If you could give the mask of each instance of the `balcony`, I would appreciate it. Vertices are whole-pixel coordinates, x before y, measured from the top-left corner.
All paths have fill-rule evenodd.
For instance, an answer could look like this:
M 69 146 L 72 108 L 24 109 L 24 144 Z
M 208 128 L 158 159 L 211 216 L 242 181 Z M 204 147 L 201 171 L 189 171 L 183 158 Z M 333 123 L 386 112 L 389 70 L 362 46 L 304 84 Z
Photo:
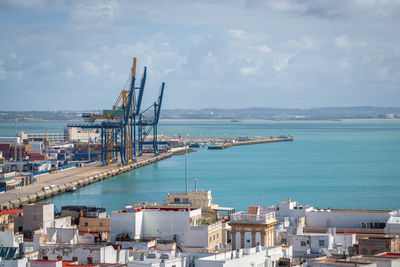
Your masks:
M 257 215 L 255 214 L 249 214 L 246 212 L 237 212 L 239 213 L 232 214 L 230 217 L 230 224 L 266 224 L 275 223 L 276 221 L 275 216 L 275 212 L 271 212 L 264 214 Z

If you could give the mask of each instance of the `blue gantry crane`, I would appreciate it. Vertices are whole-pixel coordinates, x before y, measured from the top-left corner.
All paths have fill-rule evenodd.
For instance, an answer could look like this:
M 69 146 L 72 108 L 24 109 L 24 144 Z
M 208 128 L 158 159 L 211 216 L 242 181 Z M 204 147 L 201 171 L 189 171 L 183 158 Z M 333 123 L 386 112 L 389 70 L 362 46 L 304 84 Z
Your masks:
M 154 154 L 157 155 L 159 154 L 157 138 L 158 132 L 158 125 L 160 114 L 161 107 L 165 85 L 164 81 L 161 86 L 159 96 L 157 102 L 155 102 L 149 107 L 139 114 L 138 131 L 138 154 L 142 156 L 143 150 L 143 145 L 147 136 L 149 136 L 150 132 L 153 131 L 152 136 L 152 142 Z M 149 116 L 146 116 L 146 113 L 153 111 L 153 114 Z
M 82 116 L 87 124 L 68 124 L 68 127 L 93 128 L 101 129 L 102 162 L 105 165 L 118 161 L 119 157 L 122 164 L 129 164 L 136 161 L 136 157 L 138 154 L 137 148 L 144 146 L 140 143 L 142 139 L 140 134 L 136 137 L 136 127 L 140 127 L 140 111 L 146 80 L 147 68 L 145 67 L 139 88 L 135 87 L 136 75 L 136 58 L 134 58 L 130 76 L 129 89 L 122 89 L 116 101 L 111 110 L 103 110 L 103 114 L 84 113 Z M 161 105 L 162 95 L 157 104 L 159 108 Z M 157 107 L 157 125 L 160 110 Z M 162 85 L 162 92 L 164 87 L 164 82 Z

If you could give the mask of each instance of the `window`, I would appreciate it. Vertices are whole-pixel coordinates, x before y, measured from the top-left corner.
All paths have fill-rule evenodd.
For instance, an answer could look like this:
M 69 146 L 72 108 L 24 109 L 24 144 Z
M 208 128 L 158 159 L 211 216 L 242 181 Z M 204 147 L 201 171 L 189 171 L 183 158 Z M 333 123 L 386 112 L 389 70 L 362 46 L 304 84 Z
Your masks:
M 48 256 L 43 256 L 43 260 L 48 260 Z
M 78 261 L 78 257 L 72 257 L 73 262 L 74 261 Z
M 85 225 L 86 228 L 88 226 L 88 222 L 85 222 L 84 226 Z
M 320 247 L 324 247 L 325 243 L 324 245 L 324 240 L 319 240 L 319 245 Z
M 213 240 L 215 240 L 215 235 L 213 235 Z
M 306 246 L 306 242 L 305 241 L 301 241 L 301 246 Z
M 210 235 L 209 240 L 210 238 L 209 242 L 213 241 L 212 240 L 212 237 Z
M 219 233 L 217 233 L 217 240 L 219 237 Z
M 103 223 L 101 221 L 100 223 L 100 227 L 103 227 Z
M 180 203 L 180 198 L 174 198 L 174 202 L 176 203 Z
M 57 260 L 62 260 L 62 256 L 57 256 Z
M 36 215 L 33 216 L 33 221 L 38 221 L 38 216 Z
M 87 260 L 88 264 L 92 264 L 93 262 L 93 261 L 92 257 L 88 257 Z

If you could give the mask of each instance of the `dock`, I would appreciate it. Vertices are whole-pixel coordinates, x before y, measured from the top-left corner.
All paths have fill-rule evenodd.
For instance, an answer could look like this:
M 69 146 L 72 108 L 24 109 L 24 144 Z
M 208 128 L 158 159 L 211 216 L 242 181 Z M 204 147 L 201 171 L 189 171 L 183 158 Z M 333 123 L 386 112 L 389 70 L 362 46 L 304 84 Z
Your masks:
M 210 139 L 206 141 L 206 139 L 198 140 L 192 140 L 189 142 L 204 143 L 212 143 L 208 145 L 208 149 L 223 149 L 234 146 L 239 146 L 256 144 L 269 143 L 280 142 L 293 141 L 293 136 L 287 136 L 283 137 L 275 136 L 269 136 L 267 137 L 260 137 L 256 139 L 238 141 L 238 139 L 234 137 L 225 137 L 224 139 L 210 138 Z
M 123 166 L 118 166 L 118 164 L 114 164 L 107 166 L 102 166 L 98 163 L 91 166 L 79 167 L 57 173 L 52 173 L 36 177 L 39 182 L 6 192 L 0 194 L 0 208 L 17 208 L 23 204 L 37 202 L 66 192 L 68 188 L 73 187 L 79 188 L 99 181 L 105 180 L 117 175 L 151 164 L 181 153 L 186 150 L 183 148 L 175 148 L 168 152 L 155 156 L 143 156 L 138 158 L 136 163 Z
M 157 156 L 146 155 L 139 157 L 135 163 L 123 166 L 116 164 L 117 163 L 107 166 L 101 166 L 100 162 L 95 164 L 82 167 L 71 168 L 62 172 L 46 174 L 37 177 L 37 182 L 23 187 L 5 192 L 0 194 L 0 209 L 11 208 L 17 208 L 26 203 L 31 203 L 47 199 L 60 194 L 67 192 L 69 188 L 80 188 L 87 185 L 110 178 L 117 175 L 151 164 L 170 157 L 174 155 L 181 155 L 188 151 L 186 147 L 178 147 Z M 231 137 L 188 138 L 187 143 L 192 142 L 196 142 L 204 145 L 214 143 L 214 149 L 223 149 L 228 147 L 257 144 L 278 142 L 293 141 L 293 136 L 278 137 L 276 136 L 270 136 L 266 137 L 261 137 L 250 140 L 238 140 Z

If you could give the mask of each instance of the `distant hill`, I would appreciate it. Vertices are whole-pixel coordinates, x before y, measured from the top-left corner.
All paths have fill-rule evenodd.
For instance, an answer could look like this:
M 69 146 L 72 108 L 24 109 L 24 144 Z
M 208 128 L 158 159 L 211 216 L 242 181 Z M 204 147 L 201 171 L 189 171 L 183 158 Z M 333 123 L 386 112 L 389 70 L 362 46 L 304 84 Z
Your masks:
M 357 106 L 355 107 L 332 107 L 305 109 L 266 108 L 252 108 L 230 109 L 222 109 L 210 108 L 195 110 L 197 109 L 161 109 L 161 119 L 236 119 L 240 120 L 253 119 L 284 120 L 323 120 L 346 119 L 375 119 L 400 118 L 400 107 L 383 107 Z M 82 120 L 81 115 L 82 111 L 0 111 L 0 122 L 15 122 L 13 121 L 26 122 L 55 121 L 73 121 Z
M 301 109 L 269 108 L 254 108 L 232 109 L 216 109 L 210 108 L 197 110 L 191 109 L 178 109 L 162 110 L 161 118 L 192 119 L 264 119 L 282 120 L 293 119 L 303 120 L 318 119 L 339 119 L 362 118 L 387 118 L 392 116 L 387 114 L 393 114 L 393 117 L 400 117 L 400 107 L 379 107 L 360 106 L 356 107 L 329 107 L 323 108 Z

